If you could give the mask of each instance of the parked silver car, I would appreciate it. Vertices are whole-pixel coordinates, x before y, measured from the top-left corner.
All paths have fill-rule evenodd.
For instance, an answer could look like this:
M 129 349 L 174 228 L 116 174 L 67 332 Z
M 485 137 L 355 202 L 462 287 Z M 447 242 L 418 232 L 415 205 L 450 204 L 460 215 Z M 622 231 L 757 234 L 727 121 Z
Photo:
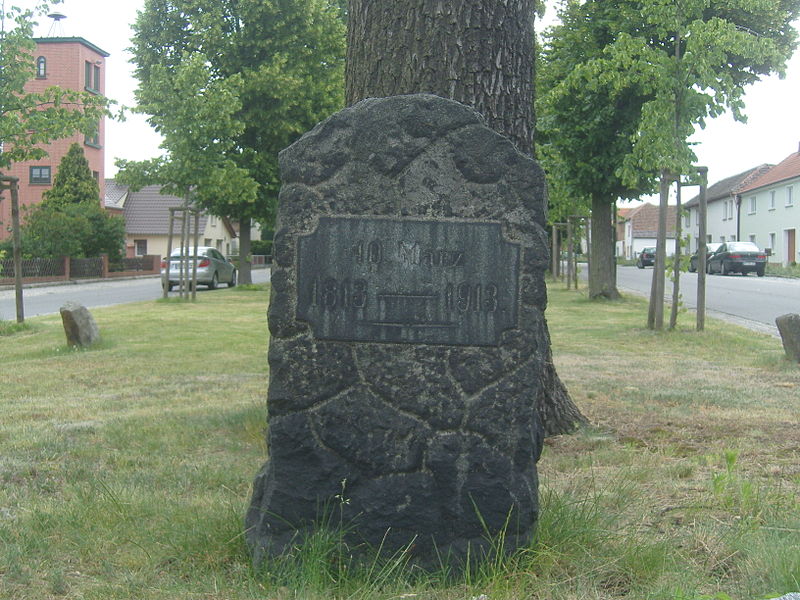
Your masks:
M 219 283 L 226 283 L 228 287 L 235 287 L 237 279 L 237 273 L 234 265 L 214 247 L 199 246 L 195 257 L 193 247 L 186 252 L 182 252 L 180 248 L 174 249 L 168 259 L 162 260 L 161 267 L 162 283 L 164 279 L 168 261 L 169 263 L 169 276 L 167 285 L 169 292 L 180 283 L 181 263 L 187 268 L 186 279 L 191 283 L 194 261 L 197 265 L 197 284 L 205 285 L 210 289 L 215 289 Z M 188 261 L 183 260 L 187 254 L 191 257 Z

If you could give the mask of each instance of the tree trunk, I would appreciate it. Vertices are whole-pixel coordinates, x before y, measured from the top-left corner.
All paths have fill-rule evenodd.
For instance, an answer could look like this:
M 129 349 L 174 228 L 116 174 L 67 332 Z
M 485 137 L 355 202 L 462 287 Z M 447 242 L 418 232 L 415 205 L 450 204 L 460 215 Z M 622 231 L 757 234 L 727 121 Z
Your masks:
M 589 298 L 603 297 L 614 300 L 619 299 L 620 295 L 616 287 L 616 270 L 613 213 L 613 204 L 604 198 L 593 196 L 592 200 L 591 239 L 591 259 L 589 267 Z
M 241 284 L 252 284 L 251 261 L 251 221 L 249 217 L 244 217 L 239 222 L 239 253 L 238 282 Z
M 424 92 L 455 100 L 472 107 L 482 114 L 488 126 L 512 139 L 522 152 L 532 155 L 532 97 L 534 0 L 451 0 L 447 2 L 428 0 L 395 0 L 384 2 L 365 0 L 349 0 L 347 61 L 345 75 L 346 104 L 350 105 L 367 97 L 381 97 Z
M 482 114 L 488 126 L 511 139 L 522 153 L 532 155 L 533 126 L 532 93 L 533 88 L 534 0 L 452 0 L 446 3 L 429 0 L 394 0 L 390 2 L 375 2 L 371 0 L 349 0 L 347 63 L 345 73 L 346 104 L 351 105 L 364 98 L 419 93 L 430 93 L 469 105 Z M 553 365 L 548 333 L 542 391 L 536 402 L 547 435 L 567 433 L 586 421 L 572 401 Z

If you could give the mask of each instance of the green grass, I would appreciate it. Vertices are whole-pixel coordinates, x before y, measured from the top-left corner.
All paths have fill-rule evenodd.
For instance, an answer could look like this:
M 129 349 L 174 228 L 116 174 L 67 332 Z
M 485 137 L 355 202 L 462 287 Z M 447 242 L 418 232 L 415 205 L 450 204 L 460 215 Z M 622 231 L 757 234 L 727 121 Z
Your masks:
M 402 556 L 356 565 L 340 533 L 323 529 L 285 557 L 252 571 L 241 532 L 252 479 L 265 457 L 267 363 L 266 288 L 257 286 L 199 294 L 196 302 L 152 302 L 92 310 L 101 331 L 102 343 L 84 352 L 67 349 L 59 315 L 31 319 L 26 329 L 6 332 L 0 340 L 0 598 L 35 599 L 399 599 L 459 600 L 486 596 L 492 600 L 763 598 L 800 590 L 800 468 L 796 457 L 800 449 L 800 368 L 785 360 L 779 340 L 711 320 L 702 334 L 692 330 L 693 320 L 684 314 L 676 332 L 655 333 L 645 328 L 646 304 L 632 297 L 619 302 L 590 302 L 579 292 L 552 289 L 547 314 L 558 372 L 592 425 L 574 435 L 547 439 L 540 465 L 542 514 L 535 543 L 458 577 L 445 570 L 425 575 L 407 567 Z

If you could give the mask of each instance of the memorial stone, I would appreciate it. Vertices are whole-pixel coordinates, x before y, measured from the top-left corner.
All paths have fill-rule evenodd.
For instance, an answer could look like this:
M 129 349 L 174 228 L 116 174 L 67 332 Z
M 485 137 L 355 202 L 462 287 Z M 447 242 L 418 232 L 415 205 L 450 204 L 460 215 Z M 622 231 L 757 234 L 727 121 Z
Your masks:
M 391 552 L 406 547 L 417 564 L 435 565 L 440 557 L 479 556 L 491 546 L 486 538 L 503 532 L 507 551 L 529 542 L 538 513 L 537 463 L 544 437 L 535 406 L 549 342 L 544 325 L 546 294 L 543 274 L 548 263 L 544 177 L 536 163 L 487 126 L 472 108 L 435 96 L 421 94 L 365 100 L 330 117 L 280 154 L 282 181 L 275 238 L 269 330 L 268 460 L 257 475 L 246 520 L 248 542 L 256 563 L 297 543 L 330 512 L 346 527 L 349 543 Z
M 775 319 L 785 353 L 788 359 L 796 362 L 800 362 L 800 314 L 792 313 L 779 316 Z
M 60 312 L 68 346 L 73 347 L 87 347 L 100 340 L 99 329 L 93 317 L 86 307 L 79 303 L 70 300 L 60 307 Z

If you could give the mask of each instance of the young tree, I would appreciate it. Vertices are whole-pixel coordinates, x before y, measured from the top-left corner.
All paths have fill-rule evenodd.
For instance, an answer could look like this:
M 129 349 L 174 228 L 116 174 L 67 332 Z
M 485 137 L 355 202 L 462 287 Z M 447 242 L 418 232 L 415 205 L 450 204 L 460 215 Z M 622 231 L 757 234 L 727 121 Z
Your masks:
M 533 32 L 535 4 L 534 0 L 510 0 L 502 2 L 481 2 L 477 0 L 454 0 L 432 12 L 425 0 L 396 0 L 392 2 L 376 3 L 369 0 L 349 0 L 346 81 L 346 103 L 351 104 L 366 97 L 428 92 L 472 106 L 484 116 L 488 125 L 511 139 L 523 153 L 532 154 Z M 547 435 L 570 432 L 585 419 L 571 400 L 554 367 L 548 339 L 547 356 L 541 395 L 536 402 Z
M 46 203 L 54 205 L 61 205 L 76 204 L 84 202 L 93 202 L 99 205 L 99 185 L 92 173 L 82 147 L 77 143 L 73 143 L 68 150 L 67 154 L 62 158 L 55 176 L 52 188 L 44 192 L 43 198 Z
M 124 180 L 140 184 L 147 182 L 165 184 L 165 191 L 182 196 L 215 214 L 232 218 L 240 222 L 241 283 L 249 283 L 249 224 L 252 218 L 265 225 L 272 225 L 279 182 L 276 154 L 341 105 L 344 49 L 344 27 L 341 8 L 334 0 L 147 0 L 134 27 L 133 50 L 139 87 L 137 97 L 140 111 L 149 115 L 149 121 L 164 137 L 164 157 L 135 165 L 121 162 Z
M 16 162 L 41 159 L 47 155 L 42 146 L 52 141 L 70 136 L 77 131 L 91 133 L 96 129 L 99 119 L 107 114 L 108 101 L 102 96 L 81 91 L 67 90 L 52 85 L 44 91 L 35 93 L 25 91 L 25 84 L 34 78 L 35 72 L 33 29 L 36 23 L 35 17 L 48 14 L 50 2 L 45 1 L 38 4 L 35 10 L 25 10 L 14 7 L 6 8 L 6 2 L 0 4 L 0 107 L 0 140 L 3 146 L 0 155 L 0 172 Z

